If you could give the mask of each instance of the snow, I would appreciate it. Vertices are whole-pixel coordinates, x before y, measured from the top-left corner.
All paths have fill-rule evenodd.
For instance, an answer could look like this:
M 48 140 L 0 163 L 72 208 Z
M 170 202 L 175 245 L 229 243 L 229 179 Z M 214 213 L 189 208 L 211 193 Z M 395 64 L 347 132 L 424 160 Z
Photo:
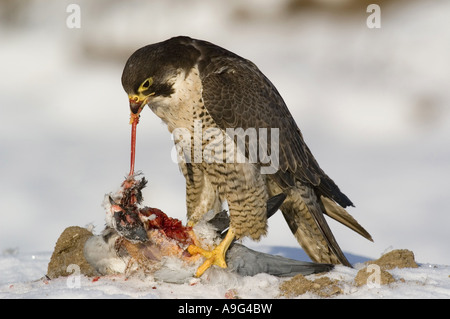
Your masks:
M 324 170 L 357 205 L 348 211 L 372 234 L 375 243 L 368 242 L 332 220 L 330 225 L 344 252 L 362 259 L 377 259 L 386 249 L 405 248 L 414 252 L 421 268 L 392 271 L 393 275 L 406 280 L 387 287 L 354 290 L 349 283 L 347 293 L 336 298 L 422 298 L 449 298 L 450 255 L 448 250 L 450 149 L 450 78 L 450 23 L 447 17 L 450 3 L 444 0 L 429 2 L 413 1 L 382 4 L 381 29 L 367 29 L 365 10 L 352 14 L 310 9 L 289 14 L 282 8 L 289 1 L 232 1 L 222 2 L 190 1 L 188 8 L 184 1 L 77 1 L 81 9 L 81 29 L 66 28 L 68 1 L 48 1 L 30 0 L 14 6 L 8 1 L 0 3 L 0 69 L 0 191 L 1 197 L 0 250 L 4 252 L 0 259 L 0 293 L 2 298 L 44 297 L 99 298 L 119 297 L 168 298 L 174 297 L 195 298 L 205 296 L 223 298 L 226 292 L 235 287 L 243 298 L 275 297 L 277 278 L 266 276 L 238 279 L 239 284 L 198 284 L 177 286 L 146 281 L 103 278 L 95 282 L 82 276 L 80 288 L 69 288 L 65 279 L 42 281 L 56 239 L 66 226 L 93 224 L 99 232 L 104 224 L 102 201 L 104 194 L 114 189 L 127 173 L 129 162 L 129 114 L 127 100 L 120 83 L 120 75 L 127 56 L 141 46 L 181 34 L 212 41 L 255 62 L 276 86 L 288 105 L 314 155 Z M 144 110 L 138 132 L 136 168 L 143 171 L 149 182 L 144 198 L 147 205 L 160 208 L 169 216 L 185 220 L 184 182 L 176 164 L 171 161 L 172 140 L 166 128 L 149 110 Z M 280 214 L 276 214 L 269 222 L 269 236 L 258 243 L 244 242 L 252 248 L 262 250 L 280 246 L 289 251 L 298 245 Z M 357 269 L 339 267 L 330 274 L 347 282 Z M 300 253 L 289 257 L 306 258 Z
M 142 298 L 157 299 L 161 298 L 182 299 L 224 299 L 231 296 L 247 299 L 261 299 L 282 298 L 278 287 L 284 281 L 290 279 L 261 274 L 251 277 L 242 277 L 230 274 L 220 270 L 213 272 L 205 279 L 192 279 L 189 283 L 181 284 L 173 284 L 155 281 L 150 277 L 134 277 L 126 278 L 122 275 L 91 278 L 78 275 L 75 271 L 71 276 L 48 280 L 44 277 L 50 257 L 50 253 L 5 255 L 0 258 L 0 298 L 83 298 L 88 299 L 99 298 L 103 299 L 114 298 Z M 390 271 L 397 281 L 388 285 L 365 285 L 361 287 L 356 287 L 353 281 L 358 271 L 364 267 L 364 263 L 356 263 L 353 269 L 339 265 L 332 271 L 325 274 L 329 278 L 338 280 L 343 293 L 332 297 L 337 299 L 384 298 L 415 298 L 419 299 L 428 298 L 450 298 L 450 266 L 426 264 L 422 264 L 419 268 L 412 268 L 394 269 Z M 319 297 L 315 294 L 308 292 L 295 298 L 313 299 Z M 310 275 L 306 278 L 313 279 L 322 275 Z

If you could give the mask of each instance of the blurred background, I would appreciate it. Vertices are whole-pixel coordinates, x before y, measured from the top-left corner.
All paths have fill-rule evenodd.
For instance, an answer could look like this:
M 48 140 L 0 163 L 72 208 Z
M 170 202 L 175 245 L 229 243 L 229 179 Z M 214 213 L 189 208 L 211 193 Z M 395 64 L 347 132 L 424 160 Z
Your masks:
M 344 252 L 376 259 L 389 249 L 405 248 L 413 251 L 418 262 L 450 265 L 450 178 L 450 36 L 450 1 L 272 0 L 191 1 L 183 0 L 122 1 L 1 0 L 0 7 L 0 249 L 4 254 L 14 252 L 51 252 L 59 235 L 68 226 L 93 224 L 97 233 L 104 228 L 104 212 L 101 205 L 105 194 L 117 190 L 129 169 L 130 130 L 128 102 L 120 81 L 122 69 L 129 55 L 140 47 L 178 35 L 185 35 L 210 41 L 253 61 L 275 85 L 285 100 L 304 135 L 305 140 L 323 169 L 356 204 L 348 210 L 372 235 L 375 242 L 369 242 L 334 221 L 329 223 Z M 149 109 L 144 109 L 138 130 L 136 169 L 144 173 L 149 182 L 144 194 L 146 205 L 159 208 L 170 216 L 186 221 L 184 179 L 171 159 L 172 141 L 167 129 Z M 281 215 L 277 214 L 270 220 L 268 237 L 258 243 L 244 242 L 252 247 L 262 250 L 275 246 L 298 247 Z M 372 2 L 381 7 L 381 28 L 369 28 L 367 7 Z M 72 2 L 80 7 L 80 28 L 69 28 L 73 11 L 66 11 Z

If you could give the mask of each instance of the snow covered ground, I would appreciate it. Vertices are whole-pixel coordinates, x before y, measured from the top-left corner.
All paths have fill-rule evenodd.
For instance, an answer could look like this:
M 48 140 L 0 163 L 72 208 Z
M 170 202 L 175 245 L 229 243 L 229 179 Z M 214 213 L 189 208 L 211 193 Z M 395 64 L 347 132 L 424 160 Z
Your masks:
M 50 254 L 46 253 L 38 254 L 24 254 L 5 256 L 0 257 L 0 298 L 147 298 L 151 299 L 160 298 L 187 299 L 199 298 L 216 299 L 238 298 L 249 299 L 259 299 L 282 298 L 279 285 L 290 278 L 279 278 L 265 274 L 261 274 L 251 277 L 241 277 L 223 273 L 219 270 L 214 273 L 207 279 L 202 280 L 196 279 L 184 284 L 173 284 L 154 281 L 150 278 L 133 278 L 126 279 L 122 276 L 110 276 L 95 278 L 73 275 L 47 281 L 43 276 L 46 272 Z M 354 269 L 342 266 L 338 266 L 332 271 L 324 275 L 330 278 L 338 280 L 342 293 L 330 298 L 389 298 L 393 299 L 400 298 L 450 298 L 450 266 L 424 264 L 417 268 L 394 269 L 390 271 L 396 281 L 388 285 L 380 285 L 372 284 L 355 287 L 354 279 L 359 269 L 363 268 L 363 263 L 356 263 Z M 316 294 L 308 292 L 294 298 L 319 298 Z M 308 279 L 316 279 L 319 275 L 309 275 Z
M 68 289 L 64 279 L 46 283 L 35 280 L 43 276 L 57 237 L 67 226 L 93 224 L 99 232 L 103 227 L 102 195 L 115 190 L 129 169 L 129 134 L 127 98 L 120 84 L 121 72 L 127 57 L 138 47 L 182 34 L 211 41 L 255 62 L 280 91 L 318 162 L 355 204 L 349 211 L 372 235 L 375 242 L 370 243 L 331 220 L 330 225 L 344 252 L 375 259 L 391 248 L 409 248 L 424 266 L 398 275 L 410 278 L 394 287 L 360 291 L 342 297 L 449 297 L 449 267 L 428 265 L 450 265 L 449 241 L 450 135 L 450 58 L 450 23 L 447 16 L 449 1 L 397 1 L 390 5 L 381 3 L 381 29 L 369 29 L 366 24 L 367 13 L 363 10 L 350 12 L 309 9 L 297 11 L 283 9 L 288 1 L 232 1 L 222 2 L 162 0 L 146 1 L 77 1 L 81 9 L 81 29 L 69 29 L 66 24 L 68 1 L 35 1 L 0 2 L 0 191 L 1 197 L 0 250 L 4 252 L 0 259 L 1 297 L 171 297 L 198 297 L 206 291 L 215 297 L 223 297 L 229 286 L 200 284 L 189 287 L 159 286 L 149 291 L 147 282 L 134 284 L 106 278 L 94 283 L 84 278 L 80 289 Z M 146 205 L 160 208 L 170 216 L 185 220 L 184 181 L 171 157 L 172 142 L 167 130 L 149 110 L 144 110 L 139 127 L 136 166 L 150 181 L 144 198 Z M 299 247 L 281 216 L 277 214 L 270 221 L 269 236 L 259 243 L 244 242 L 253 248 L 280 246 L 288 248 Z M 271 287 L 276 278 L 261 275 L 258 279 L 246 278 L 239 284 L 241 297 L 273 297 L 277 294 Z M 351 270 L 338 268 L 332 274 L 345 278 Z M 7 252 L 18 249 L 16 256 Z

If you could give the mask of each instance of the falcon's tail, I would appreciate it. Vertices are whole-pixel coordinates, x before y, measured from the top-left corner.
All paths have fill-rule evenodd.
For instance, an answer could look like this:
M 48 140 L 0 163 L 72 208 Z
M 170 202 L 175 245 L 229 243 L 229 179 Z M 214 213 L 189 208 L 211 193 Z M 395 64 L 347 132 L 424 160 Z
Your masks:
M 368 240 L 373 241 L 372 237 L 346 210 L 327 197 L 322 196 L 320 197 L 323 210 L 328 216 L 332 218 L 356 232 Z
M 355 219 L 342 208 L 330 200 L 322 196 L 320 202 L 313 189 L 309 187 L 297 184 L 297 187 L 290 189 L 287 197 L 283 204 L 280 208 L 292 232 L 301 246 L 314 262 L 324 263 L 341 264 L 351 267 L 351 265 L 343 253 L 332 233 L 324 216 L 324 213 L 342 223 L 370 240 L 371 237 L 366 230 L 357 223 Z

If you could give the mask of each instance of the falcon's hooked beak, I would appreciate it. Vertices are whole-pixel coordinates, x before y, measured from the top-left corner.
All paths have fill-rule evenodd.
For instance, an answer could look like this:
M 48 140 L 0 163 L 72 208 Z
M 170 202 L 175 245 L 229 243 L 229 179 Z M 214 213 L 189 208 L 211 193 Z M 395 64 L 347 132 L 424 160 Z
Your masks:
M 129 100 L 131 115 L 131 122 L 132 122 L 134 118 L 138 118 L 140 113 L 145 105 L 147 104 L 148 98 L 150 96 L 138 95 L 131 94 L 128 96 Z

